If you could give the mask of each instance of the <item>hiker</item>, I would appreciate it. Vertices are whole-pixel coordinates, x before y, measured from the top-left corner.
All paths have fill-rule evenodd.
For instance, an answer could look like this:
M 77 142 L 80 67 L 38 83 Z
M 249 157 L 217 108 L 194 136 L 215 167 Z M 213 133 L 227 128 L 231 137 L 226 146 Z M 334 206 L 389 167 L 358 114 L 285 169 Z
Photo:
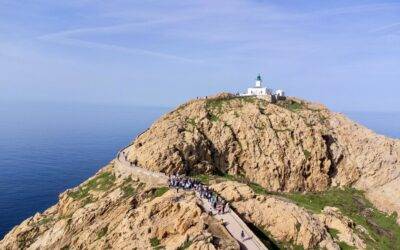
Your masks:
M 224 210 L 224 213 L 228 213 L 230 210 L 229 204 L 230 203 L 226 202 Z
M 245 234 L 243 230 L 241 232 L 241 237 L 243 241 L 245 237 Z

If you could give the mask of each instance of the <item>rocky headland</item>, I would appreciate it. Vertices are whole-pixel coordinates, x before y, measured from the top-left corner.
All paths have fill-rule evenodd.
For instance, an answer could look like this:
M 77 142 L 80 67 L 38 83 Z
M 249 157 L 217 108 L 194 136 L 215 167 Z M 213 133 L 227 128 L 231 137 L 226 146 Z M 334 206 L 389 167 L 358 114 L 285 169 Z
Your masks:
M 400 229 L 397 215 L 400 211 L 400 141 L 379 135 L 338 113 L 331 112 L 325 106 L 294 98 L 289 98 L 273 103 L 254 97 L 241 97 L 225 93 L 213 97 L 189 101 L 163 116 L 132 142 L 127 158 L 133 165 L 155 172 L 185 174 L 201 180 L 230 202 L 231 206 L 270 249 L 349 249 L 397 249 L 400 244 Z M 94 176 L 79 186 L 63 193 L 56 205 L 26 220 L 9 232 L 0 243 L 0 249 L 240 249 L 239 244 L 225 228 L 223 223 L 204 211 L 195 192 L 177 192 L 160 183 L 145 178 L 117 165 L 114 160 Z

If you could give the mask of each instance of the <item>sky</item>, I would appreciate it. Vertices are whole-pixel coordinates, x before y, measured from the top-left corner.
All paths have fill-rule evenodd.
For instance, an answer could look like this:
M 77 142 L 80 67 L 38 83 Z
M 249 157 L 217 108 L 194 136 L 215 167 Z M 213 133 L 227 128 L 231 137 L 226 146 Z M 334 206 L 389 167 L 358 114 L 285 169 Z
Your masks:
M 400 111 L 400 8 L 400 1 L 370 1 L 334 0 L 328 1 L 300 0 L 296 1 L 208 0 L 197 1 L 189 0 L 154 1 L 116 0 L 110 1 L 88 0 L 34 0 L 30 1 L 14 0 L 0 0 L 0 101 L 24 103 L 37 102 L 77 103 L 172 107 L 192 98 L 214 94 L 218 92 L 241 92 L 254 83 L 255 78 L 260 72 L 266 86 L 273 89 L 283 89 L 289 95 L 323 103 L 335 111 Z

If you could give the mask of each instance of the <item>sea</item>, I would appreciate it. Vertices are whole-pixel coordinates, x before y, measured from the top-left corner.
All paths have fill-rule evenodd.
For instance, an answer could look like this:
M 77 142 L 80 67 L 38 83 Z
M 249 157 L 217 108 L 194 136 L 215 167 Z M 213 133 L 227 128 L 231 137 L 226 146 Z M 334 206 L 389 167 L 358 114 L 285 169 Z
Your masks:
M 115 157 L 118 150 L 132 141 L 138 134 L 146 129 L 160 116 L 171 109 L 163 107 L 148 107 L 78 104 L 42 103 L 1 103 L 0 108 L 0 239 L 16 225 L 37 212 L 41 212 L 56 203 L 60 193 L 79 184 L 95 173 Z M 352 119 L 377 132 L 391 137 L 400 138 L 400 113 L 364 112 L 343 112 Z

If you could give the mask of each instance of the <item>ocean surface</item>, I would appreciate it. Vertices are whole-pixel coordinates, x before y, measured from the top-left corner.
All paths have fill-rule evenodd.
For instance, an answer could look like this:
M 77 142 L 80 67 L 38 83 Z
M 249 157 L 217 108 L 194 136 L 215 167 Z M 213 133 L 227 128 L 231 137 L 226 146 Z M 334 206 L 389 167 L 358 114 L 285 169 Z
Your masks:
M 0 239 L 13 227 L 37 212 L 44 210 L 57 202 L 58 194 L 69 188 L 74 187 L 92 175 L 111 160 L 119 149 L 133 140 L 137 134 L 148 128 L 150 124 L 169 109 L 165 108 L 84 105 L 47 104 L 0 104 Z M 386 113 L 346 112 L 349 117 L 379 133 L 392 137 L 400 138 L 400 113 Z
M 86 105 L 34 104 L 19 105 L 1 104 L 0 110 L 0 239 L 13 227 L 37 212 L 44 210 L 57 202 L 58 194 L 69 188 L 76 186 L 99 170 L 103 166 L 113 159 L 118 150 L 132 141 L 135 136 L 147 128 L 156 119 L 168 110 L 164 108 L 104 106 Z

